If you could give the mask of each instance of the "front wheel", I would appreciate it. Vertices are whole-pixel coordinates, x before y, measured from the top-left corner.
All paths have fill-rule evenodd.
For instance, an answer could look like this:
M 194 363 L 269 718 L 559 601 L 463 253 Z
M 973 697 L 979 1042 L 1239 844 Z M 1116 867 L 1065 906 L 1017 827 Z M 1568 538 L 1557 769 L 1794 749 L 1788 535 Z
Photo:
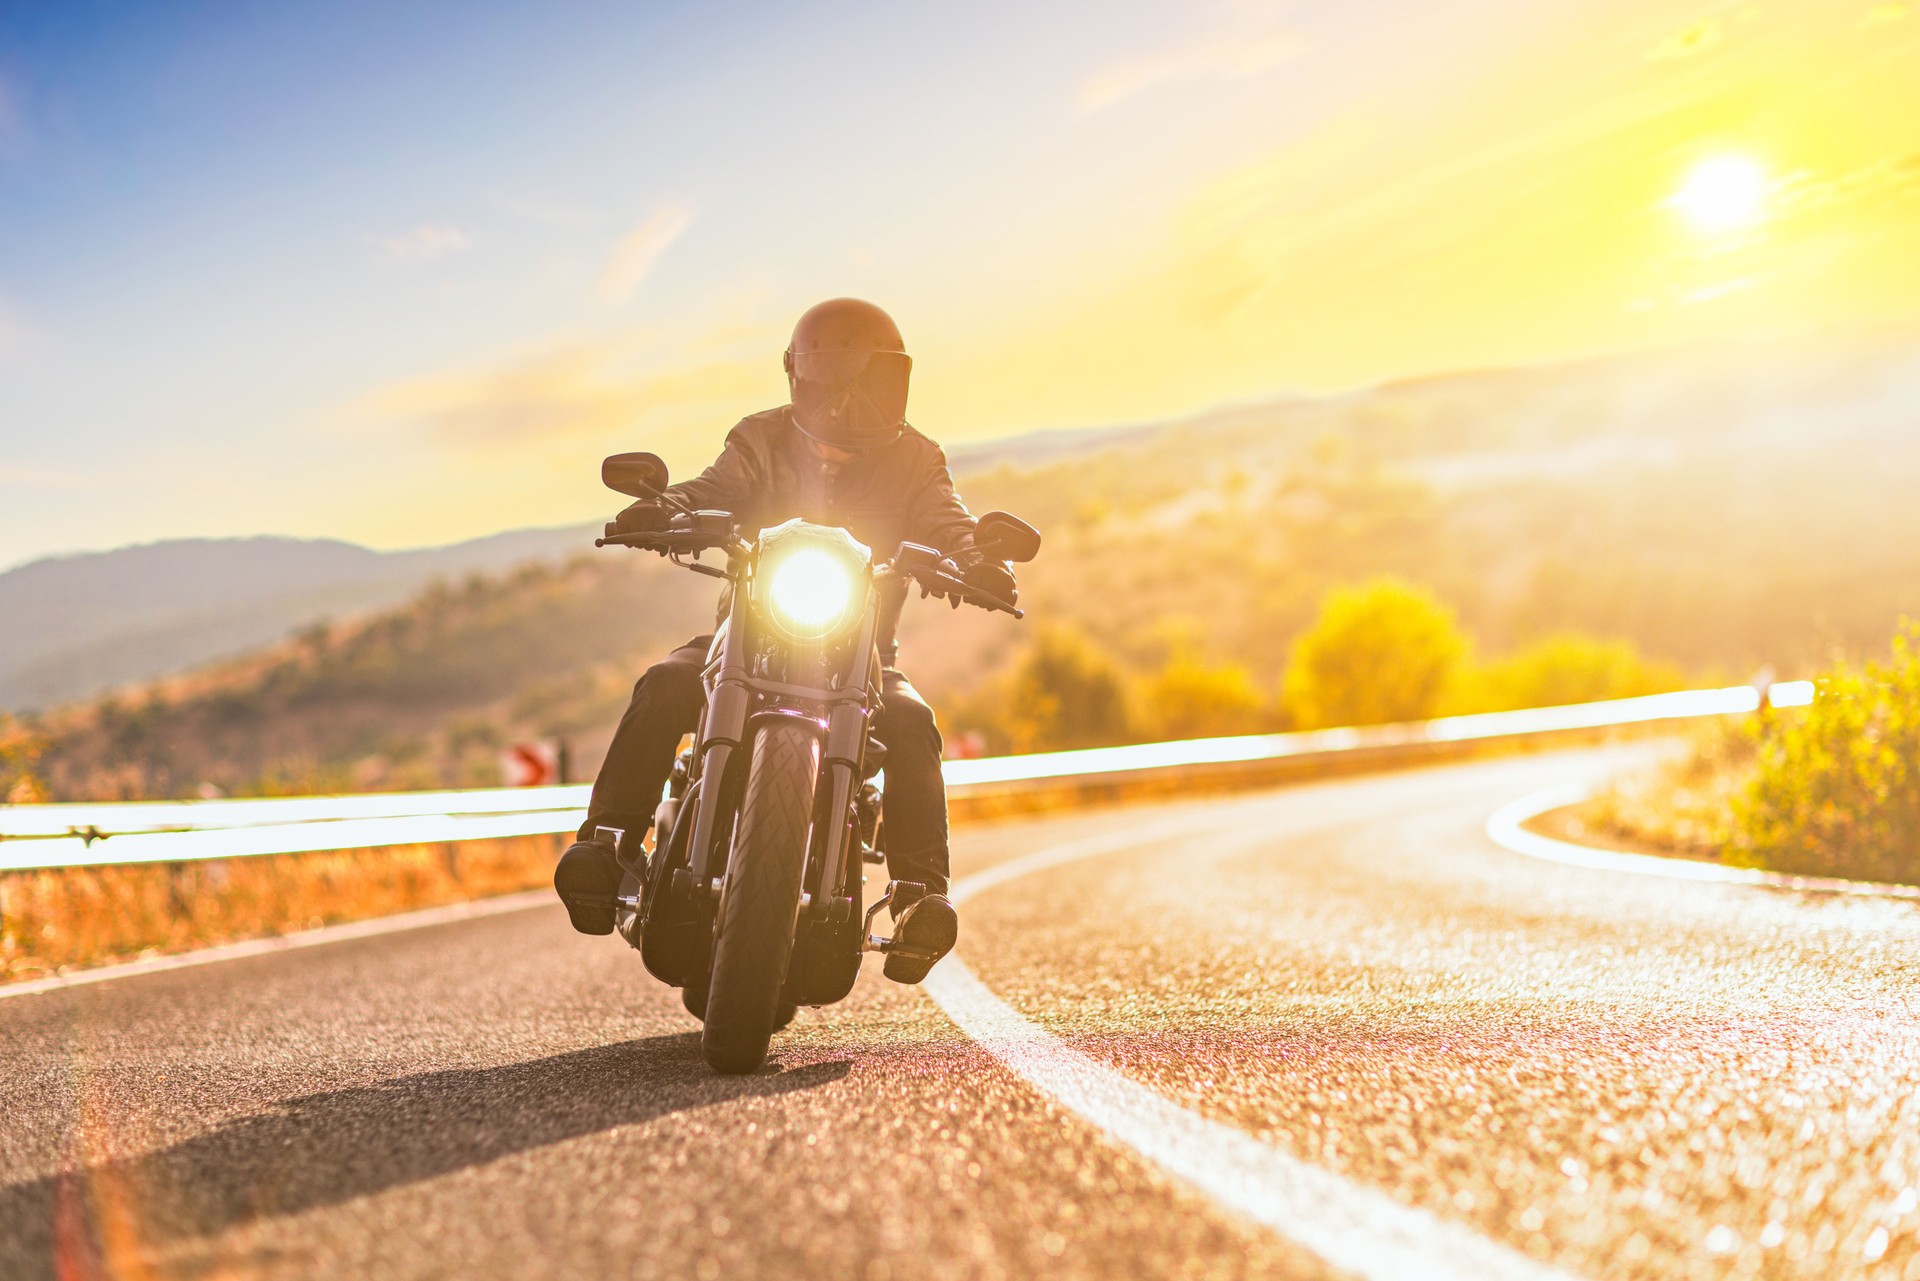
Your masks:
M 818 739 L 803 726 L 777 723 L 767 725 L 755 739 L 746 789 L 720 907 L 711 976 L 704 1012 L 703 1051 L 707 1063 L 719 1073 L 738 1074 L 757 1071 L 763 1064 L 780 1015 L 779 1005 L 793 946 L 813 808 L 818 762 Z

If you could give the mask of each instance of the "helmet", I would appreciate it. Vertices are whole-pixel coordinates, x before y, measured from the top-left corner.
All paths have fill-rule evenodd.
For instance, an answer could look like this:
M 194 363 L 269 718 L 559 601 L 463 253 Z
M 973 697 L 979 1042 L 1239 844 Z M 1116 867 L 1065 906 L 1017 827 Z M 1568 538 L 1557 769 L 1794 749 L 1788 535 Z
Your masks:
M 911 362 L 896 324 L 881 308 L 858 299 L 844 298 L 825 301 L 806 311 L 797 323 L 783 362 L 789 379 L 795 423 L 802 432 L 818 442 L 840 449 L 858 451 L 889 444 L 903 431 Z

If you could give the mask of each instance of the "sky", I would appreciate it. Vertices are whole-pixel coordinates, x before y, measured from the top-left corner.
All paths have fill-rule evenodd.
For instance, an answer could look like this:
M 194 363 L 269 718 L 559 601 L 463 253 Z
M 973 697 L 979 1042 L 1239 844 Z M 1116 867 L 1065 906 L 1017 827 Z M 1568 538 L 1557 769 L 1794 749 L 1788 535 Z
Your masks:
M 1404 376 L 1706 341 L 1865 333 L 1920 324 L 1920 0 L 1785 0 L 1756 4 L 1546 0 L 881 4 L 279 0 L 0 0 L 0 569 L 51 553 L 175 537 L 284 534 L 407 547 L 602 516 L 620 501 L 597 485 L 603 453 L 652 448 L 684 475 L 710 459 L 737 418 L 786 400 L 778 356 L 796 315 L 825 296 L 866 296 L 895 313 L 916 359 L 910 418 L 949 447 L 1022 432 L 1149 421 L 1283 393 L 1339 390 Z

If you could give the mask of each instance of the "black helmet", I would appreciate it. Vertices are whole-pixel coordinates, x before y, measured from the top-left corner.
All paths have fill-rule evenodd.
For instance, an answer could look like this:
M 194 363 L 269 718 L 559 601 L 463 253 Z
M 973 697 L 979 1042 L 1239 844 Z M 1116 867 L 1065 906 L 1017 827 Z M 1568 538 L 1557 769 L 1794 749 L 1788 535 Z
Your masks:
M 903 429 L 911 362 L 896 324 L 880 307 L 857 299 L 842 298 L 823 302 L 806 311 L 797 323 L 783 362 L 789 381 L 795 422 L 802 432 L 822 444 L 857 452 L 895 441 Z

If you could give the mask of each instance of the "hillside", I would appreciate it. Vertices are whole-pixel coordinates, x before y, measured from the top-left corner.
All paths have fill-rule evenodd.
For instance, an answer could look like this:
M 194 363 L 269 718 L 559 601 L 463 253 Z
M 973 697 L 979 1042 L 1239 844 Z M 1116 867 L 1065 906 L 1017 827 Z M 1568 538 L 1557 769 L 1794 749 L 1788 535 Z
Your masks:
M 1034 520 L 1048 538 L 1041 559 L 1021 573 L 1028 623 L 925 604 L 908 611 L 902 662 L 937 704 L 954 709 L 1013 664 L 1042 626 L 1063 625 L 1093 638 L 1135 672 L 1151 672 L 1181 653 L 1240 666 L 1264 689 L 1278 682 L 1289 646 L 1329 589 L 1386 573 L 1422 585 L 1454 608 L 1484 654 L 1502 654 L 1553 632 L 1619 638 L 1698 679 L 1741 679 L 1765 662 L 1789 674 L 1825 661 L 1835 651 L 1877 649 L 1899 615 L 1920 609 L 1920 345 L 1893 342 L 1772 354 L 1718 348 L 1419 380 L 1331 399 L 1294 399 L 1230 410 L 1185 423 L 1111 433 L 1073 451 L 1070 439 L 1031 438 L 998 455 L 959 456 L 962 488 L 976 511 L 1001 506 Z M 593 768 L 632 680 L 652 656 L 707 625 L 713 586 L 649 557 L 601 552 L 431 591 L 387 613 L 309 633 L 240 661 L 41 721 L 43 779 L 57 796 L 188 794 L 204 780 L 230 791 L 489 783 L 498 741 L 564 733 L 583 771 Z
M 591 544 L 585 528 L 515 531 L 445 547 L 383 553 L 341 541 L 274 538 L 172 540 L 111 551 L 47 558 L 0 573 L 0 710 L 45 707 L 258 648 L 312 622 L 404 601 L 434 579 L 504 571 L 531 560 L 561 558 Z

